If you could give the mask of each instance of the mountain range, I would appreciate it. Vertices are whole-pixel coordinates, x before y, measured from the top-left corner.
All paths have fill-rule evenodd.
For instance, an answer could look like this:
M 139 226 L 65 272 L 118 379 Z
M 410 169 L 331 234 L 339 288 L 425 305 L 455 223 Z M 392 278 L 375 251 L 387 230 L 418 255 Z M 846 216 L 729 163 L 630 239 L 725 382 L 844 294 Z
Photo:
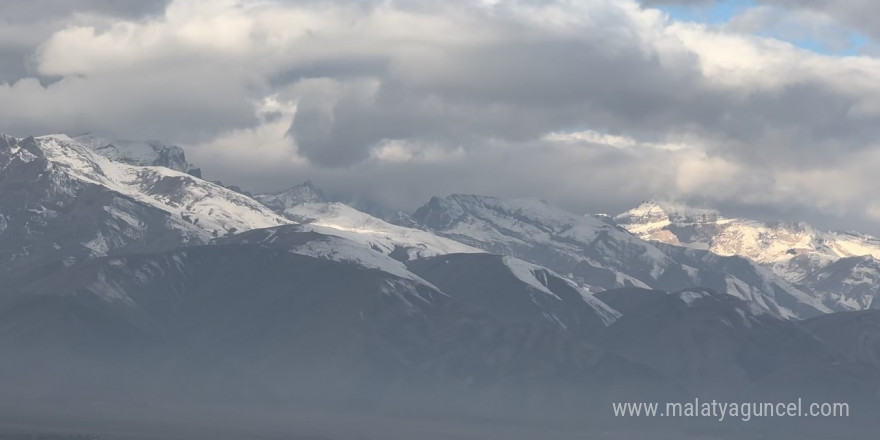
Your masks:
M 327 198 L 310 182 L 276 194 L 250 195 L 204 180 L 179 148 L 155 142 L 112 142 L 89 136 L 52 135 L 22 139 L 1 135 L 0 150 L 0 378 L 0 404 L 52 408 L 71 402 L 82 412 L 109 404 L 125 408 L 230 406 L 245 414 L 264 407 L 306 406 L 330 412 L 440 418 L 474 418 L 567 426 L 558 438 L 621 427 L 609 422 L 609 401 L 689 398 L 695 395 L 748 399 L 801 397 L 843 400 L 874 409 L 880 400 L 880 316 L 871 309 L 877 288 L 874 237 L 817 231 L 806 225 L 775 225 L 722 217 L 717 212 L 649 203 L 612 218 L 571 213 L 540 200 L 460 195 L 433 198 L 413 213 L 384 220 Z M 859 438 L 874 421 L 868 417 L 829 427 L 840 438 Z M 715 438 L 742 438 L 743 431 L 709 427 Z M 658 438 L 655 428 L 648 425 L 628 438 Z M 826 435 L 825 428 L 807 422 L 806 435 Z
M 611 221 L 643 239 L 690 249 L 707 250 L 718 255 L 744 257 L 769 269 L 782 278 L 808 292 L 833 311 L 862 310 L 871 308 L 878 293 L 877 284 L 880 266 L 880 238 L 854 232 L 821 231 L 804 222 L 792 223 L 780 222 L 770 223 L 749 219 L 724 217 L 716 210 L 698 209 L 667 202 L 648 201 L 635 208 L 614 217 Z

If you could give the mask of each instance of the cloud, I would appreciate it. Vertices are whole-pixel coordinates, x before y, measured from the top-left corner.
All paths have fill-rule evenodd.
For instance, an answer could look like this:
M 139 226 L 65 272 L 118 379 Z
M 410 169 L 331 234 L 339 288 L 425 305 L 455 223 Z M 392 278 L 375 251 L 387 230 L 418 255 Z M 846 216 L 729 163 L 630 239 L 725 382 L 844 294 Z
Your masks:
M 826 15 L 833 18 L 839 22 L 875 38 L 880 37 L 880 17 L 869 12 L 876 8 L 876 3 L 869 0 L 850 0 L 844 1 L 822 0 L 760 0 L 765 3 L 780 6 L 794 10 L 807 10 Z
M 827 14 L 810 9 L 796 10 L 789 10 L 769 5 L 762 5 L 747 9 L 742 13 L 731 18 L 725 27 L 729 30 L 744 33 L 754 33 L 774 35 L 784 40 L 798 42 L 803 45 L 809 45 L 826 52 L 844 52 L 854 50 L 854 32 L 839 23 L 832 17 Z
M 328 2 L 321 1 L 179 0 L 145 9 L 100 9 L 101 2 L 82 7 L 38 38 L 15 46 L 30 47 L 24 77 L 0 83 L 0 119 L 13 134 L 92 131 L 117 137 L 156 138 L 186 144 L 207 175 L 258 190 L 277 189 L 308 178 L 338 194 L 348 193 L 407 209 L 435 194 L 466 192 L 542 197 L 581 211 L 613 211 L 650 196 L 724 204 L 778 205 L 780 210 L 812 203 L 869 219 L 872 214 L 852 194 L 880 203 L 870 191 L 865 166 L 880 134 L 880 60 L 869 56 L 841 57 L 818 54 L 755 32 L 767 26 L 785 26 L 785 19 L 769 9 L 757 9 L 724 28 L 677 22 L 662 12 L 628 0 L 467 1 L 433 2 L 422 0 Z M 816 12 L 808 13 L 820 29 L 829 24 Z M 809 183 L 839 176 L 840 186 Z
M 641 3 L 648 6 L 662 6 L 673 5 L 696 6 L 701 6 L 714 3 L 718 0 L 642 0 Z
M 28 0 L 26 1 L 5 1 L 0 4 L 0 16 L 2 21 L 18 23 L 25 22 L 37 22 L 75 14 L 97 14 L 129 18 L 137 18 L 145 16 L 161 14 L 171 0 Z
M 875 39 L 880 37 L 880 18 L 875 14 L 865 13 L 876 5 L 870 0 L 755 0 L 751 2 L 742 2 L 748 8 L 738 17 L 731 17 L 739 29 L 749 29 L 773 34 L 784 39 L 797 41 L 811 40 L 827 46 L 823 49 L 835 51 L 853 49 L 854 40 L 863 40 L 862 35 Z M 737 4 L 736 0 L 641 0 L 642 4 L 648 7 L 658 7 L 673 6 L 703 8 L 724 5 L 724 9 Z M 722 14 L 727 11 L 718 10 Z

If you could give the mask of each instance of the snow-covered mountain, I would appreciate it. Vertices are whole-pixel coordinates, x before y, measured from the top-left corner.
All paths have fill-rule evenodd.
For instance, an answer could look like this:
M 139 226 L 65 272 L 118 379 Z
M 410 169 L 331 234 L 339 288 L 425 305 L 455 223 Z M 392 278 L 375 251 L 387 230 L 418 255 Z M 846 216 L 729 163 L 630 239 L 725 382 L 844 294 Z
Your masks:
M 91 135 L 82 135 L 71 138 L 75 143 L 87 147 L 93 151 L 113 161 L 140 166 L 162 166 L 170 169 L 195 175 L 200 178 L 200 169 L 187 162 L 184 151 L 180 146 L 172 145 L 167 145 L 155 140 L 142 141 L 120 140 L 113 141 Z
M 850 232 L 826 231 L 819 230 L 805 223 L 768 223 L 750 219 L 726 218 L 716 210 L 699 209 L 672 203 L 648 201 L 635 208 L 614 217 L 614 223 L 626 229 L 641 238 L 693 249 L 707 250 L 722 256 L 741 256 L 763 265 L 790 282 L 801 285 L 833 310 L 858 310 L 871 307 L 880 286 L 870 281 L 880 279 L 880 273 L 871 262 L 880 256 L 880 239 L 867 235 Z
M 825 304 L 834 309 L 844 311 L 878 308 L 878 297 L 880 297 L 880 260 L 870 256 L 843 258 L 828 264 L 811 272 L 800 282 L 805 288 L 819 296 Z
M 306 203 L 297 205 L 284 211 L 285 216 L 289 219 L 305 226 L 310 230 L 324 234 L 342 237 L 402 260 L 407 260 L 453 253 L 470 253 L 483 252 L 482 250 L 418 229 L 394 225 L 340 203 Z
M 805 223 L 767 223 L 749 219 L 723 217 L 718 211 L 694 208 L 665 202 L 647 201 L 636 208 L 614 217 L 615 222 L 641 238 L 694 248 L 709 250 L 720 255 L 739 255 L 763 264 L 769 264 L 788 261 L 796 256 L 808 254 L 829 261 L 847 257 L 869 255 L 880 257 L 880 239 L 871 236 L 849 232 L 820 231 Z
M 250 198 L 185 173 L 161 166 L 139 166 L 112 160 L 92 149 L 96 146 L 61 134 L 34 138 L 18 139 L 5 135 L 0 140 L 0 267 L 7 269 L 63 260 L 69 264 L 75 261 L 123 251 L 168 249 L 191 243 L 205 243 L 214 238 L 241 231 L 287 224 L 292 222 Z
M 320 259 L 356 265 L 366 268 L 379 270 L 392 275 L 426 285 L 431 285 L 412 272 L 405 265 L 410 259 L 419 257 L 419 251 L 425 251 L 425 244 L 417 242 L 391 244 L 395 240 L 386 236 L 375 241 L 368 235 L 360 236 L 356 233 L 331 228 L 317 228 L 307 224 L 254 230 L 219 239 L 215 243 L 220 245 L 235 244 L 255 245 Z M 428 255 L 439 255 L 448 253 L 436 248 L 428 250 Z M 320 229 L 327 233 L 316 232 Z
M 739 257 L 720 258 L 708 251 L 679 252 L 680 248 L 661 248 L 601 219 L 570 213 L 543 201 L 521 199 L 509 200 L 473 195 L 454 195 L 444 198 L 433 198 L 412 216 L 426 230 L 492 253 L 513 256 L 549 268 L 592 290 L 612 289 L 627 286 L 674 290 L 697 286 L 709 287 L 756 303 L 777 315 L 787 317 L 806 317 L 828 312 L 828 308 L 819 301 L 759 265 Z
M 255 194 L 254 198 L 281 215 L 285 215 L 285 211 L 303 204 L 332 203 L 341 203 L 357 211 L 385 221 L 389 223 L 412 228 L 418 228 L 417 224 L 409 218 L 409 214 L 402 211 L 391 209 L 379 203 L 364 199 L 335 199 L 325 196 L 324 192 L 309 181 L 293 186 L 283 191 L 273 193 Z
M 71 138 L 60 134 L 24 139 L 3 136 L 0 189 L 4 194 L 0 220 L 0 253 L 5 271 L 61 261 L 67 264 L 104 255 L 172 249 L 181 246 L 207 243 L 214 239 L 246 231 L 292 224 L 302 225 L 299 229 L 342 238 L 347 241 L 312 243 L 309 253 L 339 255 L 372 267 L 392 267 L 375 262 L 366 263 L 373 251 L 399 262 L 448 254 L 488 252 L 518 258 L 547 268 L 588 291 L 630 286 L 675 290 L 692 286 L 707 286 L 754 302 L 782 317 L 807 317 L 830 311 L 822 303 L 756 265 L 736 258 L 718 259 L 706 251 L 682 252 L 653 245 L 600 219 L 572 214 L 540 201 L 526 200 L 505 201 L 488 197 L 458 196 L 433 200 L 407 221 L 421 229 L 394 225 L 339 203 L 314 202 L 324 198 L 309 182 L 264 200 L 281 214 L 250 197 L 168 167 L 142 164 L 158 162 L 157 150 L 153 144 L 124 143 L 126 155 L 114 144 L 92 137 Z M 187 163 L 180 152 L 180 163 Z
M 279 213 L 303 203 L 324 203 L 329 201 L 324 195 L 321 190 L 316 187 L 309 181 L 302 184 L 293 186 L 283 191 L 276 193 L 254 195 L 254 198 L 273 210 Z
M 872 257 L 845 257 L 810 271 L 798 288 L 771 271 L 776 260 L 760 264 L 738 255 L 712 253 L 707 227 L 694 227 L 690 245 L 649 242 L 616 224 L 637 225 L 642 220 L 575 215 L 541 201 L 458 195 L 433 199 L 411 216 L 400 215 L 396 225 L 341 203 L 330 203 L 309 183 L 272 196 L 251 196 L 195 177 L 181 152 L 148 143 L 117 143 L 58 135 L 21 139 L 0 135 L 0 379 L 0 405 L 100 402 L 101 408 L 217 405 L 250 411 L 298 405 L 360 411 L 399 411 L 410 416 L 489 417 L 518 422 L 532 417 L 553 424 L 583 420 L 585 414 L 601 414 L 587 424 L 606 421 L 609 401 L 674 401 L 706 394 L 762 400 L 761 396 L 823 396 L 867 408 L 878 402 L 877 316 L 836 314 L 803 322 L 795 320 L 829 312 L 831 303 L 870 307 L 880 268 Z M 717 213 L 702 211 L 676 217 L 668 223 L 725 224 Z M 647 232 L 662 234 L 663 215 L 642 215 Z M 808 267 L 823 255 L 804 251 L 790 260 Z M 843 239 L 828 249 L 857 251 Z

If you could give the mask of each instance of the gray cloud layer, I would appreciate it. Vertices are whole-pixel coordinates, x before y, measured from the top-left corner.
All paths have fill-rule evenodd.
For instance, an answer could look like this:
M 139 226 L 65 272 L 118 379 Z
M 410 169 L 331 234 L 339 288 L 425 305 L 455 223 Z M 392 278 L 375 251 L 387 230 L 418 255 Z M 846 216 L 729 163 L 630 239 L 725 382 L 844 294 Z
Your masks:
M 0 3 L 0 15 L 4 22 L 36 22 L 54 18 L 67 16 L 77 13 L 96 13 L 119 17 L 132 18 L 138 18 L 147 15 L 162 14 L 170 0 L 38 0 L 16 1 L 12 0 Z
M 805 9 L 826 13 L 846 24 L 864 33 L 874 37 L 880 37 L 880 15 L 875 14 L 877 3 L 870 0 L 762 0 L 769 4 L 780 5 L 788 8 Z
M 309 178 L 336 192 L 409 209 L 433 194 L 472 192 L 547 198 L 582 211 L 613 211 L 652 196 L 782 214 L 808 212 L 847 217 L 851 227 L 871 228 L 880 215 L 880 199 L 873 192 L 874 167 L 880 165 L 876 139 L 880 139 L 880 59 L 823 56 L 738 31 L 677 23 L 657 11 L 630 1 L 379 1 L 326 2 L 316 1 L 178 0 L 171 2 L 82 1 L 41 4 L 54 13 L 41 18 L 38 6 L 0 5 L 0 20 L 20 29 L 42 23 L 40 32 L 1 31 L 0 60 L 9 60 L 0 71 L 0 119 L 12 134 L 91 131 L 117 137 L 158 138 L 185 144 L 209 175 L 260 190 L 282 187 Z

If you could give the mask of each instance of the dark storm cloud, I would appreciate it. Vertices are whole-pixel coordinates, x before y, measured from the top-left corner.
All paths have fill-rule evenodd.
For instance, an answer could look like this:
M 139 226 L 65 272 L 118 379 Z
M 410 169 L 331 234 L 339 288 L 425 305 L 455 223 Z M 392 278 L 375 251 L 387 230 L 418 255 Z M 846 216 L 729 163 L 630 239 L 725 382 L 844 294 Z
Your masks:
M 132 18 L 161 14 L 172 0 L 23 0 L 7 0 L 0 3 L 0 22 L 23 22 L 44 21 L 77 13 L 94 13 L 119 17 Z
M 874 147 L 879 134 L 876 117 L 855 117 L 852 110 L 860 103 L 857 97 L 845 96 L 821 83 L 807 82 L 788 86 L 779 90 L 755 93 L 744 99 L 720 99 L 702 101 L 700 116 L 689 120 L 699 124 L 697 130 L 707 139 L 716 139 L 715 150 L 754 166 L 808 167 L 827 166 L 847 159 L 847 153 Z M 689 122 L 686 118 L 670 122 L 671 126 L 682 128 Z
M 7 82 L 12 82 L 26 76 L 31 73 L 27 67 L 29 59 L 29 53 L 25 50 L 0 47 L 0 83 Z
M 604 35 L 599 28 L 591 33 L 543 41 L 520 37 L 512 24 L 504 31 L 508 39 L 490 45 L 424 52 L 424 59 L 397 59 L 388 64 L 389 68 L 377 73 L 380 82 L 376 94 L 365 97 L 357 90 L 345 95 L 330 111 L 315 109 L 309 100 L 302 101 L 291 131 L 304 154 L 318 164 L 329 166 L 350 165 L 367 158 L 372 147 L 382 139 L 410 139 L 442 140 L 457 145 L 488 137 L 495 137 L 518 142 L 533 139 L 555 129 L 594 126 L 652 136 L 672 123 L 688 123 L 704 113 L 700 97 L 708 98 L 709 90 L 703 90 L 695 59 L 686 57 L 672 70 L 662 69 L 655 53 L 644 53 L 634 35 Z
M 753 165 L 818 166 L 844 159 L 843 153 L 871 147 L 880 134 L 877 117 L 856 117 L 852 112 L 862 97 L 842 94 L 821 80 L 806 80 L 772 90 L 760 90 L 744 95 L 714 86 L 700 73 L 696 57 L 682 56 L 673 68 L 661 66 L 656 53 L 646 53 L 636 41 L 616 40 L 614 46 L 594 35 L 575 40 L 542 42 L 514 41 L 447 54 L 432 53 L 432 62 L 410 75 L 392 70 L 381 72 L 378 92 L 366 97 L 356 91 L 347 94 L 329 111 L 304 99 L 291 129 L 303 155 L 322 166 L 346 166 L 365 160 L 376 143 L 386 139 L 442 140 L 453 145 L 468 144 L 490 136 L 521 143 L 553 130 L 598 127 L 652 141 L 668 132 L 693 132 L 712 142 L 706 145 L 719 153 Z
M 38 77 L 42 81 L 52 81 L 58 79 L 39 75 L 34 69 L 34 52 L 40 44 L 54 32 L 74 24 L 89 24 L 92 20 L 81 15 L 92 15 L 103 18 L 139 19 L 159 15 L 163 12 L 171 0 L 8 0 L 0 2 L 0 38 L 0 83 L 12 83 L 26 77 Z M 73 14 L 80 14 L 80 18 L 72 19 Z

